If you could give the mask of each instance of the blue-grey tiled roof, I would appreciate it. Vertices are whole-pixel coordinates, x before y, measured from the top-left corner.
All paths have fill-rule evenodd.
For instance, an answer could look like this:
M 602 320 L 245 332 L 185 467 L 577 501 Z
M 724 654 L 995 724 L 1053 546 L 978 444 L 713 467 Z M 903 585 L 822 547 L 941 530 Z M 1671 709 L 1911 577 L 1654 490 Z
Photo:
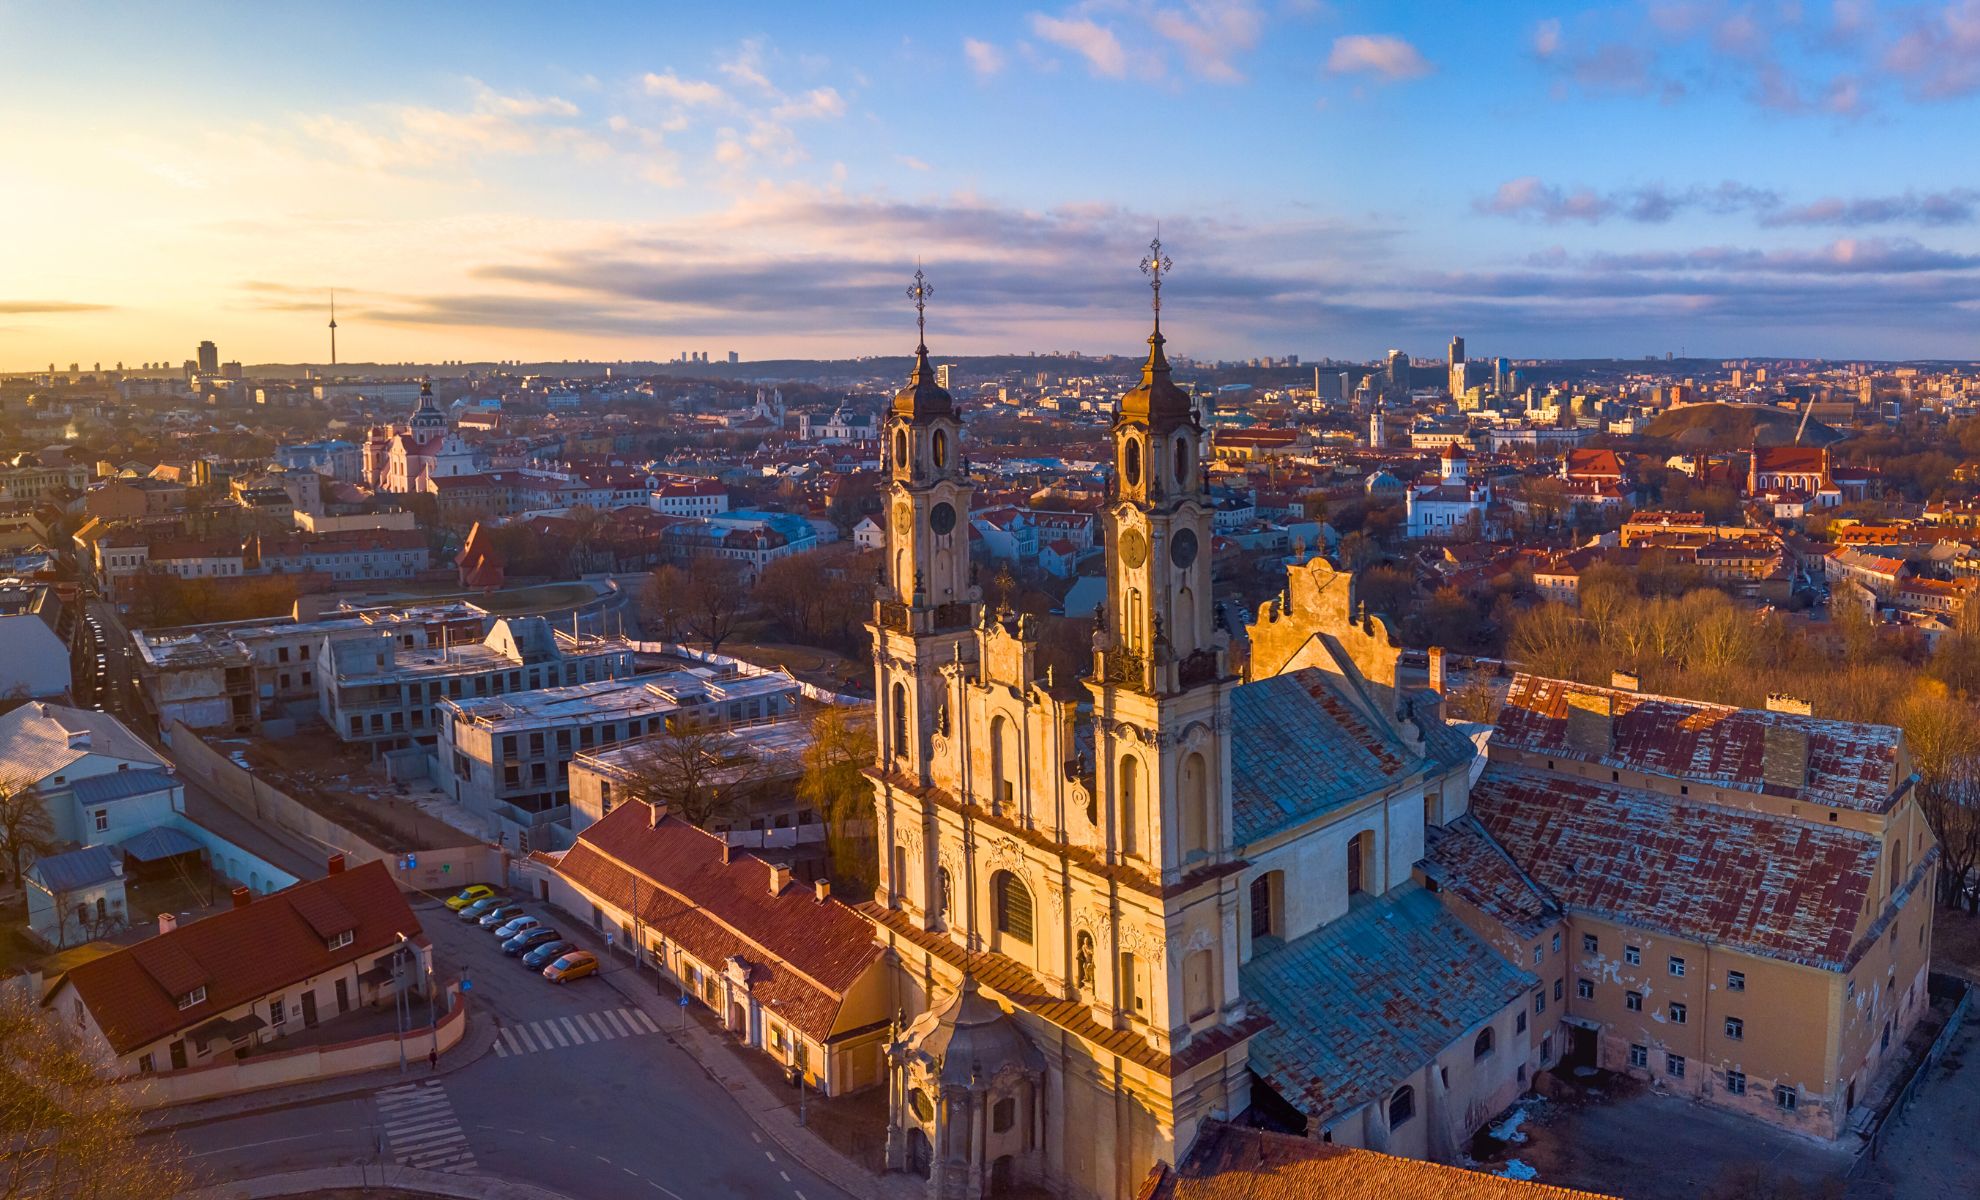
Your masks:
M 153 862 L 180 854 L 197 852 L 202 849 L 201 844 L 181 829 L 161 825 L 119 843 L 118 849 L 123 853 L 141 862 Z
M 1326 672 L 1305 668 L 1241 685 L 1232 693 L 1232 775 L 1235 840 L 1241 846 L 1361 797 L 1421 765 L 1415 753 L 1402 745 L 1389 729 L 1371 724 L 1335 691 Z
M 51 893 L 59 894 L 101 883 L 116 876 L 116 865 L 120 860 L 115 850 L 107 846 L 94 846 L 37 859 L 31 871 Z
M 1387 1094 L 1402 1080 L 1539 984 L 1537 978 L 1505 960 L 1443 908 L 1437 897 L 1412 882 L 1381 897 L 1359 900 L 1348 914 L 1312 933 L 1259 956 L 1240 968 L 1243 993 L 1266 1010 L 1275 1022 L 1251 1042 L 1251 1068 L 1288 1102 L 1319 1123 Z
M 71 786 L 73 794 L 78 802 L 84 805 L 104 803 L 134 796 L 156 793 L 178 785 L 178 781 L 169 773 L 159 770 L 129 770 L 99 774 L 76 780 Z

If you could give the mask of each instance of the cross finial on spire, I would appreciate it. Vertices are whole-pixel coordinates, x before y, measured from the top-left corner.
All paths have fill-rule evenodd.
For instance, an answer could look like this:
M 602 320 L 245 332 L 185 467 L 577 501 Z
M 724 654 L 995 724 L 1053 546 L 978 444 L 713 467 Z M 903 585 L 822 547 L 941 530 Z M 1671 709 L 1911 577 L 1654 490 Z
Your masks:
M 927 298 L 932 295 L 933 287 L 927 284 L 919 259 L 918 259 L 913 286 L 905 293 L 914 300 L 917 312 L 918 348 L 925 351 L 925 306 Z
M 1171 270 L 1173 263 L 1162 251 L 1158 225 L 1156 237 L 1149 244 L 1149 254 L 1142 259 L 1139 265 L 1142 272 L 1150 277 L 1153 296 L 1153 309 L 1156 328 L 1159 332 L 1160 296 L 1163 274 Z

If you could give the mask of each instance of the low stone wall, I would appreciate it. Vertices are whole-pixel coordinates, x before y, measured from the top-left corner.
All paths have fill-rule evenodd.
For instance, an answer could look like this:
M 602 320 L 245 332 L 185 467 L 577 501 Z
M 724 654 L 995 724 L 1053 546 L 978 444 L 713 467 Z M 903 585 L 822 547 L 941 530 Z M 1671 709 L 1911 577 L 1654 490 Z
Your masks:
M 259 825 L 275 825 L 320 846 L 343 853 L 350 865 L 393 857 L 387 852 L 265 782 L 204 742 L 196 731 L 175 720 L 165 729 L 165 739 L 177 768 L 234 812 Z
M 391 1067 L 400 1061 L 401 1039 L 393 1033 L 347 1043 L 257 1054 L 248 1058 L 179 1071 L 130 1078 L 133 1102 L 140 1108 L 155 1108 Z M 409 1031 L 404 1038 L 404 1053 L 407 1064 L 420 1063 L 435 1049 L 443 1055 L 459 1044 L 466 1030 L 466 997 L 455 996 L 453 1009 L 432 1026 Z

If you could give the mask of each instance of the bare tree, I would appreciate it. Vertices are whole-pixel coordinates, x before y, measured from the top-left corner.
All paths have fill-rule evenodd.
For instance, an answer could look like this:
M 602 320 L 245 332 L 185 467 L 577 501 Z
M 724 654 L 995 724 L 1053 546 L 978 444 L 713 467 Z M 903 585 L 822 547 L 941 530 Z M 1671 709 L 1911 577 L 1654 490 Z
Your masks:
M 169 1139 L 144 1139 L 132 1093 L 137 1084 L 106 1077 L 71 1029 L 46 1016 L 23 988 L 0 987 L 0 1147 L 0 1200 L 34 1197 L 61 1197 L 82 1200 L 143 1200 L 180 1194 L 192 1183 Z
M 678 641 L 682 636 L 686 626 L 687 575 L 679 566 L 665 565 L 656 569 L 648 576 L 641 595 L 641 617 L 648 631 L 663 641 Z
M 724 730 L 703 727 L 677 716 L 668 718 L 664 730 L 645 739 L 620 763 L 627 773 L 621 785 L 627 798 L 665 805 L 669 813 L 704 829 L 741 817 L 765 780 L 766 764 L 742 742 Z
M 1951 697 L 1943 683 L 1922 682 L 1897 712 L 1918 775 L 1917 794 L 1920 808 L 1941 849 L 1940 901 L 1949 905 L 1957 903 L 1980 850 L 1980 730 L 1973 707 Z
M 0 855 L 4 855 L 11 869 L 11 879 L 16 886 L 22 882 L 25 856 L 30 852 L 39 855 L 47 852 L 57 842 L 52 821 L 37 788 L 30 782 L 17 778 L 0 778 Z
M 711 651 L 719 651 L 721 643 L 731 636 L 748 602 L 748 591 L 744 582 L 744 568 L 735 559 L 700 554 L 687 561 L 680 600 L 683 622 L 693 635 L 708 644 Z

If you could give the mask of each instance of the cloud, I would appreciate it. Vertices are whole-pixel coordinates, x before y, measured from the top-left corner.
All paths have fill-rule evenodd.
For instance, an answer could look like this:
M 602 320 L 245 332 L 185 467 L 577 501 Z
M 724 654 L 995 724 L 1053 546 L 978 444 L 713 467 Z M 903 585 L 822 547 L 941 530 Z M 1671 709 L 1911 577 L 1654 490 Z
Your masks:
M 670 71 L 666 73 L 647 72 L 642 78 L 642 86 L 647 95 L 690 106 L 720 105 L 727 100 L 727 95 L 721 87 L 711 82 L 702 80 L 685 80 Z
M 1230 84 L 1244 82 L 1245 76 L 1232 59 L 1255 48 L 1264 28 L 1264 16 L 1250 0 L 1189 0 L 1187 12 L 1175 9 L 1157 10 L 1151 22 L 1154 32 L 1179 47 L 1184 63 L 1195 73 L 1211 81 Z
M 1956 99 L 1980 92 L 1980 0 L 1954 0 L 1935 9 L 1912 10 L 1895 19 L 1907 24 L 1902 34 L 1885 50 L 1882 64 L 1902 81 L 1907 94 L 1915 99 L 1937 101 Z
M 932 169 L 926 161 L 911 155 L 896 155 L 896 160 L 904 166 L 918 172 L 926 172 Z
M 763 70 L 763 43 L 761 39 L 748 39 L 741 43 L 734 56 L 718 65 L 718 69 L 737 83 L 773 94 L 777 90 Z
M 592 130 L 577 122 L 581 110 L 561 97 L 540 98 L 524 93 L 506 95 L 476 83 L 472 105 L 463 110 L 420 105 L 383 106 L 354 118 L 322 113 L 301 118 L 300 129 L 306 136 L 344 156 L 351 163 L 370 170 L 422 169 L 476 155 L 507 155 L 571 154 L 594 158 L 610 151 Z
M 55 315 L 115 311 L 115 306 L 94 303 L 46 300 L 0 300 L 0 315 Z
M 1532 37 L 1532 45 L 1534 54 L 1543 59 L 1551 58 L 1561 50 L 1562 28 L 1561 20 L 1549 18 L 1540 21 L 1536 24 Z
M 825 86 L 810 90 L 802 95 L 779 104 L 771 110 L 771 118 L 778 121 L 837 118 L 846 112 L 846 101 L 834 87 Z
M 1110 78 L 1125 78 L 1128 62 L 1125 49 L 1113 31 L 1087 18 L 1057 18 L 1034 12 L 1030 17 L 1030 27 L 1036 36 L 1073 52 L 1085 59 L 1095 74 Z
M 1421 77 L 1435 69 L 1410 42 L 1392 35 L 1346 35 L 1335 39 L 1325 64 L 1328 74 L 1371 74 L 1385 81 L 1397 81 Z
M 965 38 L 964 43 L 964 54 L 970 68 L 979 79 L 991 78 L 1001 73 L 1007 63 L 1005 54 L 994 44 L 973 38 Z
M 1933 249 L 1910 239 L 1861 239 L 1843 238 L 1813 249 L 1794 248 L 1766 250 L 1721 246 L 1704 247 L 1685 251 L 1658 251 L 1590 255 L 1582 264 L 1603 272 L 1624 271 L 1729 273 L 1742 276 L 1757 272 L 1796 275 L 1906 274 L 1971 271 L 1980 267 L 1980 254 Z
M 1571 222 L 1598 223 L 1613 219 L 1644 223 L 1664 223 L 1683 211 L 1701 211 L 1712 215 L 1751 214 L 1760 226 L 1828 226 L 1843 228 L 1891 224 L 1946 226 L 1972 223 L 1980 213 L 1980 189 L 1952 189 L 1940 192 L 1860 197 L 1826 197 L 1799 204 L 1787 204 L 1776 191 L 1727 181 L 1712 187 L 1669 188 L 1659 184 L 1601 191 L 1586 187 L 1563 188 L 1529 175 L 1505 181 L 1491 194 L 1473 201 L 1475 212 L 1558 224 Z

